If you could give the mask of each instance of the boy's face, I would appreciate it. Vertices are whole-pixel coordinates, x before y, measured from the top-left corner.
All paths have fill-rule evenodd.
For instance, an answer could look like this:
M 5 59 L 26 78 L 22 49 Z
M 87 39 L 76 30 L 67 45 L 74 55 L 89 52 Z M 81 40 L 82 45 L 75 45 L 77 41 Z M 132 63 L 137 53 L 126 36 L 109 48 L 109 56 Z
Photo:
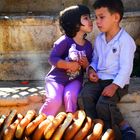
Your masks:
M 110 13 L 108 9 L 109 8 L 103 7 L 100 8 L 95 10 L 96 20 L 97 27 L 98 27 L 101 32 L 107 32 L 111 31 L 116 24 L 118 24 L 118 21 L 116 19 L 116 13 Z

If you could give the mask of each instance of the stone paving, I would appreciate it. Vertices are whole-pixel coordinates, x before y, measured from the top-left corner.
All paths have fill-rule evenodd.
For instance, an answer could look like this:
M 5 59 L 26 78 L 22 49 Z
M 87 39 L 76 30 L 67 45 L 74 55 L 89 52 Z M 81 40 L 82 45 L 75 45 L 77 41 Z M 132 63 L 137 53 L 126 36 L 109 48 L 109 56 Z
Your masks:
M 39 81 L 40 80 L 36 81 L 0 81 L 0 98 L 6 99 L 7 98 L 24 98 L 31 95 L 41 95 L 45 93 L 44 86 L 44 81 Z
M 27 114 L 26 113 L 29 109 L 33 109 L 37 111 L 37 113 L 39 109 L 43 103 L 45 99 L 44 81 L 0 81 L 0 115 L 4 114 L 8 114 L 10 110 L 15 109 L 17 109 L 18 112 L 23 114 Z
M 22 98 L 32 95 L 44 95 L 45 92 L 44 87 L 45 84 L 44 81 L 38 80 L 36 81 L 0 81 L 0 99 L 2 98 L 6 99 L 4 98 Z M 136 92 L 140 94 L 140 78 L 132 78 L 130 84 L 129 93 L 131 94 L 132 92 Z

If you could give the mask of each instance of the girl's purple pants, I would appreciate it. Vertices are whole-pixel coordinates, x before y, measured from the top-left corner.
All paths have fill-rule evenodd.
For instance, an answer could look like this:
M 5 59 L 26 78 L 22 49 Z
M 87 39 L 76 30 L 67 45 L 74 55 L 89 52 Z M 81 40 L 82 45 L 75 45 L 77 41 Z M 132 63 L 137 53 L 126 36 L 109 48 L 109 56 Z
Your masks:
M 79 94 L 81 87 L 81 83 L 77 80 L 75 80 L 69 83 L 65 86 L 61 84 L 59 84 L 53 81 L 48 81 L 47 80 L 45 89 L 46 91 L 46 98 L 45 103 L 44 103 L 39 111 L 39 113 L 45 113 L 47 115 L 51 115 L 55 116 L 58 112 L 63 103 L 64 104 L 66 113 L 67 112 L 72 112 L 72 113 L 76 111 L 77 107 L 77 100 L 78 92 Z

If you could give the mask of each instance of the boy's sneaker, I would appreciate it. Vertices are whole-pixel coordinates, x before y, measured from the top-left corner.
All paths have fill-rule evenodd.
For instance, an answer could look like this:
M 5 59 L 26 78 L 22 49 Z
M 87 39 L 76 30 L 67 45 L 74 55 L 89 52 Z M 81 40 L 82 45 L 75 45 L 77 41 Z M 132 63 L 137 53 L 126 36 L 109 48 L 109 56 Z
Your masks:
M 136 140 L 136 133 L 134 129 L 130 126 L 129 127 L 125 128 L 127 129 L 121 130 L 122 134 L 122 140 Z

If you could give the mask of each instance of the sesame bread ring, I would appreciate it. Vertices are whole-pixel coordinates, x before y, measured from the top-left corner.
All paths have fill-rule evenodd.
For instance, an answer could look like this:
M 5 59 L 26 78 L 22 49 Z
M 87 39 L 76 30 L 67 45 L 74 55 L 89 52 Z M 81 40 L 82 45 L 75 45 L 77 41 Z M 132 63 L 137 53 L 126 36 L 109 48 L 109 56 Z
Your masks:
M 24 118 L 22 119 L 18 125 L 16 130 L 15 135 L 17 139 L 21 139 L 23 135 L 24 131 L 26 127 L 32 120 L 36 115 L 36 112 L 33 110 L 29 110 L 26 114 Z
M 115 140 L 115 134 L 113 130 L 114 129 L 107 129 L 107 130 L 103 135 L 101 138 L 101 140 Z
M 103 129 L 104 124 L 102 120 L 100 119 L 95 119 L 93 120 L 95 124 L 93 128 L 93 132 L 89 135 L 88 135 L 86 140 L 99 140 L 101 137 Z
M 67 114 L 65 112 L 61 112 L 57 114 L 57 115 L 53 120 L 46 128 L 44 132 L 44 136 L 46 140 L 50 140 L 51 137 L 56 129 L 63 121 L 66 117 Z
M 72 113 L 68 113 L 65 120 L 64 121 L 60 126 L 59 124 L 59 126 L 54 133 L 51 139 L 52 140 L 61 140 L 61 139 L 63 135 L 63 134 L 68 126 L 69 126 L 73 119 L 73 117 Z
M 13 140 L 14 138 L 15 132 L 18 124 L 19 124 L 23 117 L 21 114 L 17 114 L 17 118 L 11 125 L 6 128 L 3 134 L 3 140 Z
M 83 110 L 80 110 L 76 111 L 73 115 L 73 121 L 71 125 L 67 128 L 64 134 L 64 140 L 69 140 L 73 138 L 74 136 L 78 131 L 81 127 L 86 117 L 86 115 L 84 111 Z
M 5 115 L 1 115 L 0 118 L 0 129 L 1 129 L 3 125 L 6 118 L 6 116 Z
M 91 118 L 87 116 L 84 123 L 83 124 L 81 128 L 78 132 L 74 137 L 73 140 L 82 140 L 87 136 L 90 129 L 91 129 L 92 123 L 92 119 Z
M 15 118 L 17 114 L 17 110 L 13 109 L 15 110 L 11 110 L 9 114 L 6 118 L 4 122 L 4 124 L 2 132 L 4 132 L 7 127 L 11 125 L 10 124 L 14 121 L 14 117 Z
M 38 115 L 33 121 L 29 123 L 25 129 L 25 135 L 28 136 L 32 133 L 41 122 L 47 118 L 48 117 L 44 114 L 42 113 Z
M 36 129 L 33 134 L 32 140 L 41 140 L 43 136 L 44 132 L 46 128 L 49 124 L 52 120 L 53 122 L 54 116 L 50 115 L 48 115 L 47 118 L 48 119 L 46 119 L 40 123 Z

